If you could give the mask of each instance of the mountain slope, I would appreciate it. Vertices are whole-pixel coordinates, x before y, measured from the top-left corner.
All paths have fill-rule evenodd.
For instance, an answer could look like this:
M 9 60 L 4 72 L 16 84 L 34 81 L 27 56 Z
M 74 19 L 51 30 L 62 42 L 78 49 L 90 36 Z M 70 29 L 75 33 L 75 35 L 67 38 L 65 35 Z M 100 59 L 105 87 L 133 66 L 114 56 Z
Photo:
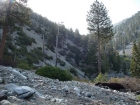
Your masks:
M 118 24 L 117 23 L 114 27 L 115 36 L 114 41 L 114 45 L 115 49 L 119 50 L 121 55 L 122 55 L 124 51 L 125 55 L 131 55 L 132 46 L 132 42 L 134 41 L 138 42 L 136 41 L 140 40 L 140 11 L 136 13 L 136 14 L 129 18 L 124 20 Z

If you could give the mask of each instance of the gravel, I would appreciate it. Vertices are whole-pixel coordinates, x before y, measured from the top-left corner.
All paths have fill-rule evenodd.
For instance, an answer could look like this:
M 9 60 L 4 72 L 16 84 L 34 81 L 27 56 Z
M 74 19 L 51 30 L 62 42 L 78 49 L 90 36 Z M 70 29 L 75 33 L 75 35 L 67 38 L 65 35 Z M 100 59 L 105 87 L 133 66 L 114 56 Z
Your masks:
M 9 95 L 8 97 L 8 101 L 13 105 L 137 105 L 138 101 L 135 99 L 135 95 L 132 93 L 127 92 L 127 93 L 120 92 L 113 90 L 101 88 L 94 85 L 95 84 L 81 82 L 73 81 L 64 81 L 55 80 L 36 75 L 34 72 L 20 69 L 8 67 L 0 66 L 0 77 L 4 79 L 6 83 L 4 84 L 0 84 L 0 89 L 3 90 L 7 90 L 3 87 L 6 85 L 12 83 L 18 86 L 27 86 L 35 90 L 36 91 L 35 94 L 28 99 L 18 99 L 16 95 L 15 96 Z M 22 79 L 19 75 L 20 72 L 20 75 L 26 77 L 26 79 Z M 12 72 L 13 70 L 18 72 L 18 74 Z

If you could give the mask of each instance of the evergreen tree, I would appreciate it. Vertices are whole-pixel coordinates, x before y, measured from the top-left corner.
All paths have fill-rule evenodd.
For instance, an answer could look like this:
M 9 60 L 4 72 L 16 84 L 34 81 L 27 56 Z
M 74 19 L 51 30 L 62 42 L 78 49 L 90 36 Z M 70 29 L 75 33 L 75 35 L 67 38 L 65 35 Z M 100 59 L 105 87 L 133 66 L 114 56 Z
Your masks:
M 30 18 L 29 14 L 31 10 L 30 9 L 25 7 L 26 6 L 22 5 L 27 3 L 27 0 L 19 0 L 19 2 L 18 2 L 15 0 L 6 0 L 4 1 L 0 1 L 1 8 L 0 13 L 0 17 L 1 15 L 2 19 L 0 19 L 0 22 L 3 23 L 3 30 L 1 43 L 0 50 L 0 59 L 2 59 L 4 49 L 6 37 L 7 32 L 9 28 L 10 27 L 14 26 L 16 22 L 17 23 L 21 23 L 19 24 L 21 25 L 29 23 L 29 18 Z
M 91 5 L 91 8 L 89 12 L 88 13 L 87 17 L 88 27 L 89 25 L 88 30 L 89 30 L 91 34 L 95 35 L 97 37 L 98 45 L 98 71 L 101 72 L 101 50 L 100 52 L 101 41 L 108 41 L 113 35 L 113 31 L 110 19 L 108 16 L 108 12 L 107 12 L 106 8 L 102 2 L 101 3 L 97 0 Z
M 133 46 L 132 53 L 132 57 L 130 69 L 131 75 L 135 77 L 140 78 L 140 52 L 138 50 L 136 43 L 134 43 Z

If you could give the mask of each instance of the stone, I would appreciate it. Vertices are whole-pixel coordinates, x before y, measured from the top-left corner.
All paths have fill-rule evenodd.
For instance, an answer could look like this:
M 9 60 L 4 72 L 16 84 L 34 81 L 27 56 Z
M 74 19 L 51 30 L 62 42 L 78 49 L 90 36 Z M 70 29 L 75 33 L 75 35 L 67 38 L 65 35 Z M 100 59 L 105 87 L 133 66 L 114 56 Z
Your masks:
M 140 102 L 136 102 L 136 105 L 140 105 Z
M 63 87 L 62 90 L 62 91 L 67 92 L 69 92 L 70 89 L 67 85 Z
M 5 93 L 1 91 L 0 94 L 0 101 L 4 100 L 8 100 L 6 99 L 8 98 Z
M 15 91 L 18 96 L 18 98 L 22 98 L 26 99 L 32 96 L 33 96 L 33 95 L 35 92 L 35 90 L 27 86 L 20 86 L 16 88 L 15 87 Z
M 23 99 L 27 99 L 31 97 L 31 95 L 32 97 L 35 92 L 33 91 L 32 91 L 18 95 L 18 98 Z
M 0 101 L 1 105 L 11 105 L 11 103 L 7 100 L 2 100 L 1 103 Z
M 34 92 L 35 92 L 34 89 L 31 88 L 27 86 L 20 86 L 15 88 L 15 91 L 18 95 L 22 94 L 33 91 Z
M 92 96 L 93 95 L 89 92 L 87 92 L 86 91 L 85 96 L 91 98 Z
M 18 71 L 17 72 L 14 68 L 12 71 L 13 75 L 14 74 L 20 79 L 27 79 L 27 77 L 23 75 Z
M 6 84 L 5 87 L 7 90 L 11 91 L 15 91 L 15 88 L 19 87 L 15 84 L 11 83 L 10 84 Z

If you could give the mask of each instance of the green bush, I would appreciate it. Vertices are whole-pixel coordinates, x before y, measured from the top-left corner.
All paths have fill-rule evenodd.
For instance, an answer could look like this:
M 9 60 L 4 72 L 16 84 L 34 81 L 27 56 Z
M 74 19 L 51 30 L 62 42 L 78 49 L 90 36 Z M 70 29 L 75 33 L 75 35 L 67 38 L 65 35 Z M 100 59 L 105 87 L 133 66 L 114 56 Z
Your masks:
M 33 43 L 37 43 L 35 39 L 36 38 L 31 38 Z
M 94 82 L 96 83 L 101 82 L 107 82 L 107 74 L 98 73 L 100 74 L 95 78 Z
M 37 68 L 36 74 L 46 77 L 53 79 L 59 79 L 61 81 L 67 81 L 72 80 L 72 75 L 67 71 L 65 71 L 59 68 L 50 66 L 44 66 L 46 67 L 42 67 L 38 69 Z
M 18 31 L 17 34 L 21 36 L 25 36 L 26 34 L 22 31 Z
M 49 60 L 53 60 L 53 56 L 49 56 L 46 54 L 45 53 L 44 58 Z
M 74 58 L 75 57 L 73 53 L 72 52 L 68 52 L 67 56 L 71 58 Z
M 42 47 L 36 47 L 40 50 L 42 50 Z
M 29 70 L 32 68 L 26 63 L 21 63 L 17 65 L 17 67 L 22 69 Z
M 69 70 L 73 75 L 78 76 L 77 71 L 76 72 L 75 68 L 70 68 Z
M 31 31 L 31 28 L 27 28 L 28 31 Z
M 57 58 L 58 62 L 61 66 L 65 66 L 65 62 L 63 61 L 59 58 Z

